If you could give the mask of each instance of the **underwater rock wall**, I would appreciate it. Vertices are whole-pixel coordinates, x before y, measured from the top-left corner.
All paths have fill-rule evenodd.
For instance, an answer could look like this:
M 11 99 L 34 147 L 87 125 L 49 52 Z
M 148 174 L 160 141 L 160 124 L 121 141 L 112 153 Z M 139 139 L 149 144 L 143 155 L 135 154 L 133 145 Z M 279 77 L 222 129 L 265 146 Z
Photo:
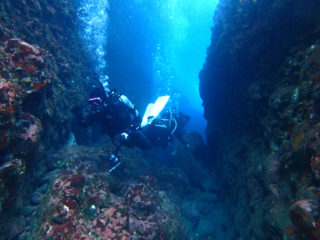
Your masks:
M 216 13 L 211 45 L 208 50 L 208 55 L 203 69 L 200 74 L 200 89 L 208 122 L 207 135 L 211 167 L 219 173 L 220 196 L 229 212 L 228 216 L 234 239 L 320 239 L 318 210 L 320 206 L 319 199 L 319 122 L 319 76 L 320 50 L 319 41 L 320 33 L 319 14 L 320 6 L 318 1 L 289 0 L 285 1 L 249 1 L 221 0 Z M 243 228 L 243 221 L 247 223 Z
M 78 36 L 76 12 L 77 5 L 69 1 L 40 1 L 34 0 L 22 1 L 0 1 L 0 139 L 0 204 L 1 224 L 6 222 L 8 216 L 14 212 L 18 213 L 28 202 L 33 200 L 29 196 L 33 188 L 37 188 L 43 173 L 49 169 L 51 164 L 46 162 L 46 154 L 64 144 L 68 141 L 72 129 L 73 109 L 82 102 L 87 94 L 86 90 L 90 82 L 94 82 L 94 74 L 88 70 L 92 68 L 86 54 L 80 43 Z
M 72 116 L 71 109 L 75 107 L 83 98 L 82 94 L 92 81 L 94 75 L 91 71 L 90 63 L 78 37 L 77 19 L 76 14 L 77 4 L 70 1 L 7 1 L 0 2 L 0 9 L 1 13 L 0 22 L 0 41 L 5 41 L 11 38 L 18 38 L 30 44 L 38 46 L 46 51 L 50 57 L 46 62 L 51 68 L 55 75 L 55 79 L 42 96 L 46 99 L 32 95 L 29 99 L 25 99 L 23 104 L 26 111 L 32 113 L 44 121 L 44 139 L 49 143 L 54 145 L 66 140 L 69 136 L 71 126 L 69 122 Z M 43 102 L 43 106 L 38 106 Z
M 274 88 L 273 84 L 279 82 L 275 75 L 288 55 L 295 51 L 301 50 L 311 45 L 319 36 L 319 31 L 317 11 L 319 8 L 317 0 L 306 3 L 302 1 L 227 1 L 222 0 L 218 6 L 215 17 L 212 38 L 212 43 L 208 50 L 207 60 L 200 74 L 201 81 L 200 86 L 201 95 L 204 100 L 205 116 L 210 122 L 208 130 L 208 138 L 212 137 L 211 131 L 217 131 L 220 127 L 231 132 L 249 131 L 258 132 L 256 126 L 262 135 L 264 130 L 259 128 L 261 124 L 257 120 L 266 113 L 269 107 L 268 102 L 269 96 Z M 210 129 L 214 125 L 214 129 Z

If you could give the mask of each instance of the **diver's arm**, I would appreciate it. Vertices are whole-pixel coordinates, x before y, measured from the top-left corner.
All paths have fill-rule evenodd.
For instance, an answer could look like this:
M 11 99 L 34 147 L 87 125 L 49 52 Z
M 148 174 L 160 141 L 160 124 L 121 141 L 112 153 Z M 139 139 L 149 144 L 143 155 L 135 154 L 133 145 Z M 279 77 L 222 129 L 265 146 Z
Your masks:
M 133 106 L 132 102 L 128 99 L 129 98 L 124 95 L 120 95 L 119 100 L 126 105 L 131 109 L 135 109 L 134 104 Z
M 140 116 L 139 117 L 139 113 L 135 106 L 125 95 L 121 95 L 119 98 L 119 101 L 126 105 L 128 108 L 129 112 L 133 115 L 132 124 L 134 129 L 139 127 L 141 123 L 142 120 Z

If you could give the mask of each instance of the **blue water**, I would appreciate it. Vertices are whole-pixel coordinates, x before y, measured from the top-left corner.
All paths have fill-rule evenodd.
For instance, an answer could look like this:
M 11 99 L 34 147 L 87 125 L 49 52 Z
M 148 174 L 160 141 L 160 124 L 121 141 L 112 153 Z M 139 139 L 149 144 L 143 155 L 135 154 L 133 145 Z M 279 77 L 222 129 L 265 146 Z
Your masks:
M 198 74 L 204 62 L 206 54 L 206 50 L 210 43 L 211 31 L 210 29 L 213 24 L 213 17 L 218 1 L 216 0 L 169 0 L 167 1 L 161 1 L 160 9 L 162 18 L 159 24 L 159 28 L 164 28 L 165 30 L 159 41 L 159 51 L 155 55 L 159 57 L 155 61 L 156 70 L 154 76 L 154 80 L 157 86 L 168 85 L 168 92 L 177 96 L 174 101 L 179 101 L 180 110 L 191 116 L 191 120 L 188 126 L 188 130 L 196 130 L 204 134 L 206 123 L 203 117 L 202 101 L 199 94 L 199 81 Z M 161 72 L 163 72 L 165 76 L 161 76 Z
M 171 95 L 172 103 L 181 111 L 192 117 L 187 129 L 196 130 L 204 135 L 206 123 L 203 117 L 202 101 L 199 94 L 199 81 L 198 74 L 205 60 L 206 50 L 210 43 L 211 29 L 213 22 L 213 17 L 218 0 L 179 0 L 145 1 L 141 0 L 131 1 L 114 2 L 109 6 L 108 0 L 82 0 L 78 14 L 81 25 L 80 33 L 83 37 L 84 44 L 96 65 L 96 70 L 102 84 L 106 87 L 110 84 L 109 78 L 106 73 L 108 66 L 107 58 L 108 30 L 110 24 L 117 24 L 117 28 L 110 34 L 119 34 L 123 39 L 123 30 L 128 32 L 127 40 L 120 40 L 118 49 L 111 49 L 120 52 L 124 60 L 117 65 L 121 70 L 121 77 L 117 78 L 116 70 L 110 70 L 115 77 L 110 81 L 127 81 L 127 89 L 117 89 L 135 97 L 141 89 L 137 88 L 134 93 L 129 90 L 145 84 L 146 79 L 141 80 L 141 76 L 148 76 L 149 71 L 153 75 L 148 80 L 148 90 L 154 96 L 154 100 L 161 95 Z M 114 10 L 112 6 L 122 9 L 121 16 L 115 21 L 121 21 L 122 26 L 111 21 L 108 14 Z M 132 75 L 132 70 L 126 65 L 134 66 L 136 77 Z M 145 63 L 148 54 L 152 58 L 152 62 Z M 143 39 L 143 44 L 137 44 L 136 39 Z M 132 46 L 127 44 L 131 42 L 136 43 Z M 124 53 L 131 56 L 126 59 Z M 116 87 L 119 88 L 119 84 L 115 83 Z
M 107 64 L 105 59 L 106 51 L 108 23 L 108 15 L 109 5 L 108 0 L 80 0 L 80 6 L 77 13 L 80 27 L 79 31 L 82 38 L 84 47 L 88 52 L 92 60 L 96 67 L 96 72 L 102 85 L 107 89 L 108 85 L 108 80 L 109 78 L 106 73 L 106 68 Z

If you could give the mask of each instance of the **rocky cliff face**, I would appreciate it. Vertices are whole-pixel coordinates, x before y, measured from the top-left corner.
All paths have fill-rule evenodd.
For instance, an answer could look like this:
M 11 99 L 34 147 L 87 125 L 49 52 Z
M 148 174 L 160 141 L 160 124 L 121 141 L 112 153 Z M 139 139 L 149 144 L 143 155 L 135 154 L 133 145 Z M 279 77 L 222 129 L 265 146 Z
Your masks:
M 233 223 L 231 229 L 233 239 L 320 239 L 318 209 L 320 205 L 318 200 L 319 184 L 319 83 L 320 79 L 319 74 L 320 48 L 318 40 L 320 35 L 319 14 L 320 6 L 317 1 L 301 1 L 297 0 L 277 1 L 249 1 L 221 0 L 215 18 L 215 25 L 213 29 L 212 41 L 204 67 L 200 74 L 200 87 L 205 109 L 205 115 L 208 121 L 207 135 L 210 152 L 210 166 L 219 171 L 218 178 L 220 185 L 220 197 L 225 200 L 226 206 L 229 210 L 229 221 Z M 243 221 L 248 223 L 244 228 Z
M 44 128 L 44 139 L 51 144 L 66 140 L 69 136 L 70 130 L 71 109 L 81 102 L 85 96 L 81 96 L 85 90 L 94 80 L 94 75 L 88 59 L 79 39 L 76 12 L 77 4 L 70 1 L 32 1 L 19 2 L 15 1 L 3 1 L 0 6 L 1 15 L 0 22 L 1 26 L 0 31 L 0 40 L 5 41 L 11 38 L 18 38 L 30 44 L 36 45 L 46 51 L 48 55 L 46 63 L 54 74 L 54 80 L 42 95 L 45 99 L 45 106 L 39 106 L 40 100 L 33 95 L 30 99 L 25 99 L 23 104 L 26 111 L 35 115 L 42 120 L 46 119 L 43 124 L 47 124 Z
M 45 163 L 46 155 L 52 150 L 66 143 L 72 129 L 72 109 L 82 102 L 87 94 L 86 89 L 90 81 L 85 78 L 94 79 L 94 75 L 90 70 L 90 63 L 77 35 L 76 10 L 77 6 L 70 1 L 43 1 L 31 0 L 29 1 L 1 1 L 0 7 L 0 140 L 0 207 L 1 221 L 6 222 L 12 213 L 22 208 L 25 203 L 21 199 L 29 199 L 30 191 L 37 186 L 42 175 L 50 167 L 50 163 Z

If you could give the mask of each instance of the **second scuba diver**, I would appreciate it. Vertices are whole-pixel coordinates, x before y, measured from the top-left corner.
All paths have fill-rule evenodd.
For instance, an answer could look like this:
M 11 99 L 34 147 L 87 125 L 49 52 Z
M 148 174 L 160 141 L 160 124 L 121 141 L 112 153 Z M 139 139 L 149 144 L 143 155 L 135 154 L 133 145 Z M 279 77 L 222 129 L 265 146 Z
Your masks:
M 183 140 L 184 127 L 189 120 L 189 117 L 179 112 L 173 111 L 170 108 L 155 119 L 152 123 L 145 127 L 141 128 L 141 119 L 135 107 L 125 95 L 119 94 L 114 90 L 106 92 L 102 87 L 100 88 L 93 88 L 88 99 L 89 111 L 83 111 L 78 115 L 81 125 L 86 127 L 92 125 L 98 124 L 101 128 L 101 131 L 108 135 L 116 146 L 115 150 L 108 158 L 116 165 L 108 171 L 110 172 L 120 165 L 120 161 L 118 155 L 119 149 L 124 145 L 130 147 L 136 146 L 142 149 L 149 149 L 153 146 L 158 146 L 167 147 L 169 142 L 171 142 L 174 135 L 183 144 L 188 148 L 189 145 Z

